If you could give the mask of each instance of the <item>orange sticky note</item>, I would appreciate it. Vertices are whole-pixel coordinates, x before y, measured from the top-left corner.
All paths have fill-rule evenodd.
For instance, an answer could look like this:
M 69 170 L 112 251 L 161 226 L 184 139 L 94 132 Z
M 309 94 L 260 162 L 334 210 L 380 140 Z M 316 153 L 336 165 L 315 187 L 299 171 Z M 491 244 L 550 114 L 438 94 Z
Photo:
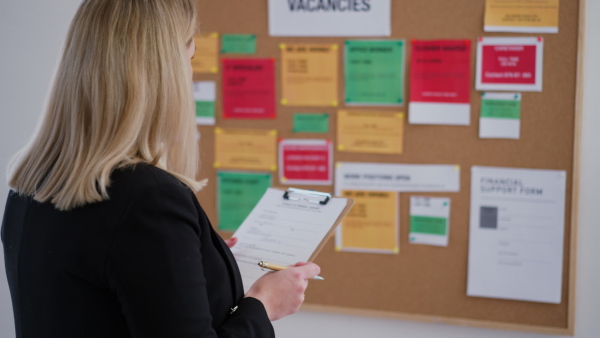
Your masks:
M 277 167 L 277 132 L 273 130 L 239 129 L 218 128 L 215 132 L 215 164 L 218 168 L 259 170 L 274 171 Z
M 292 106 L 337 106 L 338 98 L 338 49 L 336 44 L 280 44 L 281 53 L 282 95 L 281 104 Z
M 530 33 L 558 33 L 559 13 L 559 0 L 543 0 L 531 1 L 526 3 L 521 0 L 486 0 L 485 10 L 484 29 L 487 32 L 507 32 Z
M 398 217 L 399 201 L 397 192 L 357 191 L 342 191 L 342 196 L 348 198 L 354 198 L 355 204 L 349 213 L 342 222 L 341 231 L 341 250 L 398 253 L 399 243 L 399 221 Z
M 339 151 L 354 152 L 389 154 L 401 154 L 403 150 L 404 126 L 405 121 L 404 114 L 399 112 L 354 110 L 340 110 L 337 115 L 337 146 Z
M 216 32 L 208 35 L 195 35 L 194 39 L 196 47 L 196 51 L 193 59 L 192 60 L 192 68 L 194 73 L 217 73 L 219 68 L 218 60 L 219 50 L 219 36 Z

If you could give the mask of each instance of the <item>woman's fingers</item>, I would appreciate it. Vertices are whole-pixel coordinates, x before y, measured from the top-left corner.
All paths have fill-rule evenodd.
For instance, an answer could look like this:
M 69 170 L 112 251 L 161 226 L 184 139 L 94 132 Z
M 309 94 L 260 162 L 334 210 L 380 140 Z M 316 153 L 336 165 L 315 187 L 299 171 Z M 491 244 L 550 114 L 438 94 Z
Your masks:
M 305 298 L 305 291 L 309 281 L 320 272 L 319 266 L 313 263 L 298 263 L 293 266 L 285 270 L 266 274 L 255 282 L 246 295 L 248 297 L 253 297 L 259 299 L 264 305 L 268 315 L 271 320 L 276 320 L 298 311 Z
M 232 238 L 225 240 L 224 240 L 226 244 L 229 248 L 231 248 L 236 244 L 238 240 L 237 237 L 232 237 Z
M 301 268 L 304 274 L 303 275 L 304 279 L 311 279 L 316 276 L 320 273 L 320 267 L 317 265 L 313 263 L 302 262 L 298 262 L 293 266 L 296 267 Z

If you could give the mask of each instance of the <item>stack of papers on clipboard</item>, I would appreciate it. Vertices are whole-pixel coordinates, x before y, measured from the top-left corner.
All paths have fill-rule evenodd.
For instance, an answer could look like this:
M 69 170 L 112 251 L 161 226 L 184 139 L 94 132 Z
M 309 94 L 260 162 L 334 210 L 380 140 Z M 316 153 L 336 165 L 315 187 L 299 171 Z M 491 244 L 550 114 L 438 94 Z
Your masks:
M 256 280 L 266 273 L 256 265 L 261 261 L 267 261 L 283 265 L 292 265 L 298 262 L 309 262 L 313 260 L 353 205 L 354 201 L 348 198 L 331 197 L 331 194 L 291 188 L 286 191 L 274 188 L 269 188 L 255 207 L 237 230 L 233 236 L 238 238 L 238 242 L 232 249 L 241 273 L 245 292 L 249 289 Z

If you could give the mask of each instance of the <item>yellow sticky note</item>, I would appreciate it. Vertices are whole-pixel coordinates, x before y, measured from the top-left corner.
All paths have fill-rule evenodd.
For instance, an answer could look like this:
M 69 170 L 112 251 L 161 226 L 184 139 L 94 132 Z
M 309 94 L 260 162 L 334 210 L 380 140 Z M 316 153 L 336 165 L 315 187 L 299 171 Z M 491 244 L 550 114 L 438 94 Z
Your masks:
M 559 0 L 545 0 L 529 1 L 525 6 L 523 1 L 511 0 L 513 1 L 501 0 L 486 0 L 484 22 L 486 31 L 510 32 L 549 33 L 558 33 L 559 11 Z
M 276 158 L 277 150 L 277 133 L 272 130 L 240 129 L 234 129 L 222 128 L 219 133 L 215 133 L 215 162 L 220 163 L 220 168 L 233 169 L 272 170 L 276 170 L 277 166 Z
M 194 73 L 214 73 L 218 72 L 219 66 L 218 62 L 219 48 L 219 41 L 217 33 L 212 33 L 207 36 L 199 35 L 194 36 L 194 39 L 196 47 L 196 52 L 193 60 L 192 58 L 192 68 Z
M 338 49 L 330 44 L 286 44 L 281 49 L 281 56 L 282 96 L 287 100 L 286 104 L 292 106 L 332 106 L 334 102 L 337 102 L 338 90 Z
M 401 154 L 403 150 L 404 127 L 405 121 L 403 113 L 393 112 L 356 110 L 349 111 L 340 110 L 337 115 L 337 144 L 344 145 L 339 151 L 370 153 L 389 154 Z
M 399 225 L 398 214 L 399 202 L 398 193 L 394 192 L 358 191 L 342 191 L 342 197 L 350 197 L 354 199 L 355 204 L 343 221 L 341 226 L 342 238 L 342 248 L 348 248 L 381 251 L 395 253 L 399 252 Z

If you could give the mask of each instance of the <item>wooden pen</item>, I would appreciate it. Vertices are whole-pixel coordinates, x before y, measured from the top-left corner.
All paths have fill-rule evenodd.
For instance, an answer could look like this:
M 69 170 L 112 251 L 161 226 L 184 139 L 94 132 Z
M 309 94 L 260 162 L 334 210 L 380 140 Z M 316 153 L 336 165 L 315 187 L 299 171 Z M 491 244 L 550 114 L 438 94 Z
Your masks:
M 289 268 L 288 266 L 284 266 L 273 263 L 269 263 L 264 261 L 261 261 L 257 264 L 262 268 L 269 269 L 275 271 L 279 271 L 284 270 Z M 324 278 L 319 276 L 315 276 L 311 279 L 318 280 L 324 280 Z

